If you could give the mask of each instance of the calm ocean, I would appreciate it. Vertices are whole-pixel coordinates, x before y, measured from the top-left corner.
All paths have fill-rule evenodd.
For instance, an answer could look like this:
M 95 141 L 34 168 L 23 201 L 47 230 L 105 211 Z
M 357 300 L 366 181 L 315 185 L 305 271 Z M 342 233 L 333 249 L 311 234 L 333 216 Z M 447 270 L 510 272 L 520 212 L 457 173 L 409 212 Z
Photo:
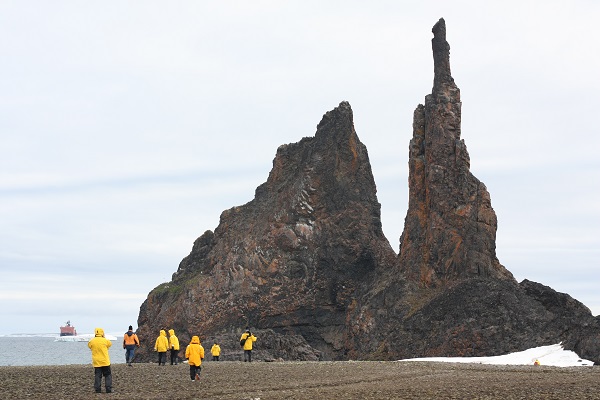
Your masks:
M 67 342 L 55 341 L 57 335 L 49 335 L 14 335 L 0 336 L 0 366 L 56 365 L 81 364 L 91 364 L 91 352 L 87 345 L 87 341 L 77 342 Z M 122 347 L 122 334 L 117 336 L 117 340 L 112 341 L 113 345 L 109 348 L 109 355 L 111 364 L 121 364 L 125 363 L 125 351 Z

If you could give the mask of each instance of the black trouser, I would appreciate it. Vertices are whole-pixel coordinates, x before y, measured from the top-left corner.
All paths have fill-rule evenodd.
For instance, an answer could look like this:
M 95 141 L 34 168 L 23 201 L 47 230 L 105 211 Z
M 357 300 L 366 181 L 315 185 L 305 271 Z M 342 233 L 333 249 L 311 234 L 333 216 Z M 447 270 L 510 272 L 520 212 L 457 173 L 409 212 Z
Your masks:
M 97 393 L 101 392 L 102 375 L 105 379 L 105 384 L 106 392 L 108 393 L 112 392 L 112 377 L 111 370 L 110 366 L 105 366 L 101 367 L 94 367 L 94 373 L 95 377 L 94 382 L 94 388 Z
M 245 363 L 246 361 L 251 362 L 251 358 L 252 350 L 244 350 L 244 359 Z
M 166 351 L 164 352 L 158 352 L 158 364 L 161 365 L 165 365 L 166 361 Z
M 175 364 L 176 366 L 178 363 L 178 350 L 172 349 L 170 349 L 170 361 L 171 365 Z
M 189 367 L 190 369 L 190 374 L 191 380 L 195 380 L 196 374 L 200 375 L 201 370 L 201 366 L 190 365 Z
M 215 361 L 219 361 L 219 356 L 213 356 L 212 360 Z

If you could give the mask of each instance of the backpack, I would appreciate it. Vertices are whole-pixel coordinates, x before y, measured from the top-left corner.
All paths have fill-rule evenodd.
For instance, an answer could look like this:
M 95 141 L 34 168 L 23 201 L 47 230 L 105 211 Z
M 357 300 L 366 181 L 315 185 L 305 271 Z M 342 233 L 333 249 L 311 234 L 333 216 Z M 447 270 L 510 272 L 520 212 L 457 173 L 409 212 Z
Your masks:
M 242 339 L 240 339 L 240 346 L 243 347 L 244 347 L 245 344 L 248 339 L 250 338 L 251 334 L 252 333 L 246 332 L 246 338 Z

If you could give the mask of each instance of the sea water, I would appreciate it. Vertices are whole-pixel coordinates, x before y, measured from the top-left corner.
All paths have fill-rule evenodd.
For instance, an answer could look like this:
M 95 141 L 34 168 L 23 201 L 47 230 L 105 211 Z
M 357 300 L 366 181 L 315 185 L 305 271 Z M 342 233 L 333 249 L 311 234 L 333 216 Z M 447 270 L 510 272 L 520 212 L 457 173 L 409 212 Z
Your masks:
M 87 341 L 56 341 L 58 335 L 54 334 L 40 335 L 12 335 L 0 336 L 0 366 L 58 365 L 79 364 L 87 364 L 91 365 L 91 350 L 88 348 Z M 109 355 L 111 364 L 121 364 L 125 363 L 125 351 L 122 347 L 122 334 L 116 335 L 117 340 L 112 341 L 112 345 L 109 349 Z

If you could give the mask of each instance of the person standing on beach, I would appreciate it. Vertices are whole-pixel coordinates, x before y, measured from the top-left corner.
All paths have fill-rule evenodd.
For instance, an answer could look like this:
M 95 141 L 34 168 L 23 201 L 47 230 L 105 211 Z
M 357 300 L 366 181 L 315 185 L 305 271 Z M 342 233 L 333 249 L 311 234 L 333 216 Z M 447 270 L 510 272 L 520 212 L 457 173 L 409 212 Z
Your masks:
M 105 382 L 106 393 L 112 393 L 112 377 L 110 365 L 110 361 L 108 349 L 112 346 L 112 342 L 105 338 L 104 331 L 102 328 L 95 328 L 95 337 L 88 342 L 88 346 L 92 353 L 92 362 L 94 369 L 94 388 L 96 393 L 101 393 L 102 376 L 104 376 Z
M 123 348 L 127 350 L 125 354 L 126 358 L 126 362 L 128 366 L 132 366 L 132 362 L 135 354 L 136 347 L 140 348 L 140 343 L 137 335 L 133 331 L 132 325 L 130 325 L 127 332 L 125 333 L 123 343 Z
M 158 365 L 164 366 L 166 363 L 166 353 L 169 345 L 165 330 L 161 328 L 160 333 L 155 342 L 154 350 L 158 352 Z
M 180 349 L 180 346 L 179 341 L 173 329 L 171 329 L 167 332 L 169 332 L 169 338 L 170 360 L 170 364 L 173 365 L 177 365 L 178 363 L 178 353 Z
M 240 344 L 244 351 L 244 362 L 251 362 L 252 358 L 252 354 L 253 344 L 257 339 L 251 332 L 247 326 L 245 333 L 244 331 L 240 339 Z
M 220 345 L 219 345 L 216 340 L 211 348 L 212 360 L 215 361 L 219 361 L 219 358 L 221 351 Z
M 193 336 L 189 344 L 186 349 L 185 356 L 188 359 L 190 376 L 192 381 L 196 381 L 200 380 L 201 364 L 204 357 L 204 349 L 201 344 L 198 336 Z

